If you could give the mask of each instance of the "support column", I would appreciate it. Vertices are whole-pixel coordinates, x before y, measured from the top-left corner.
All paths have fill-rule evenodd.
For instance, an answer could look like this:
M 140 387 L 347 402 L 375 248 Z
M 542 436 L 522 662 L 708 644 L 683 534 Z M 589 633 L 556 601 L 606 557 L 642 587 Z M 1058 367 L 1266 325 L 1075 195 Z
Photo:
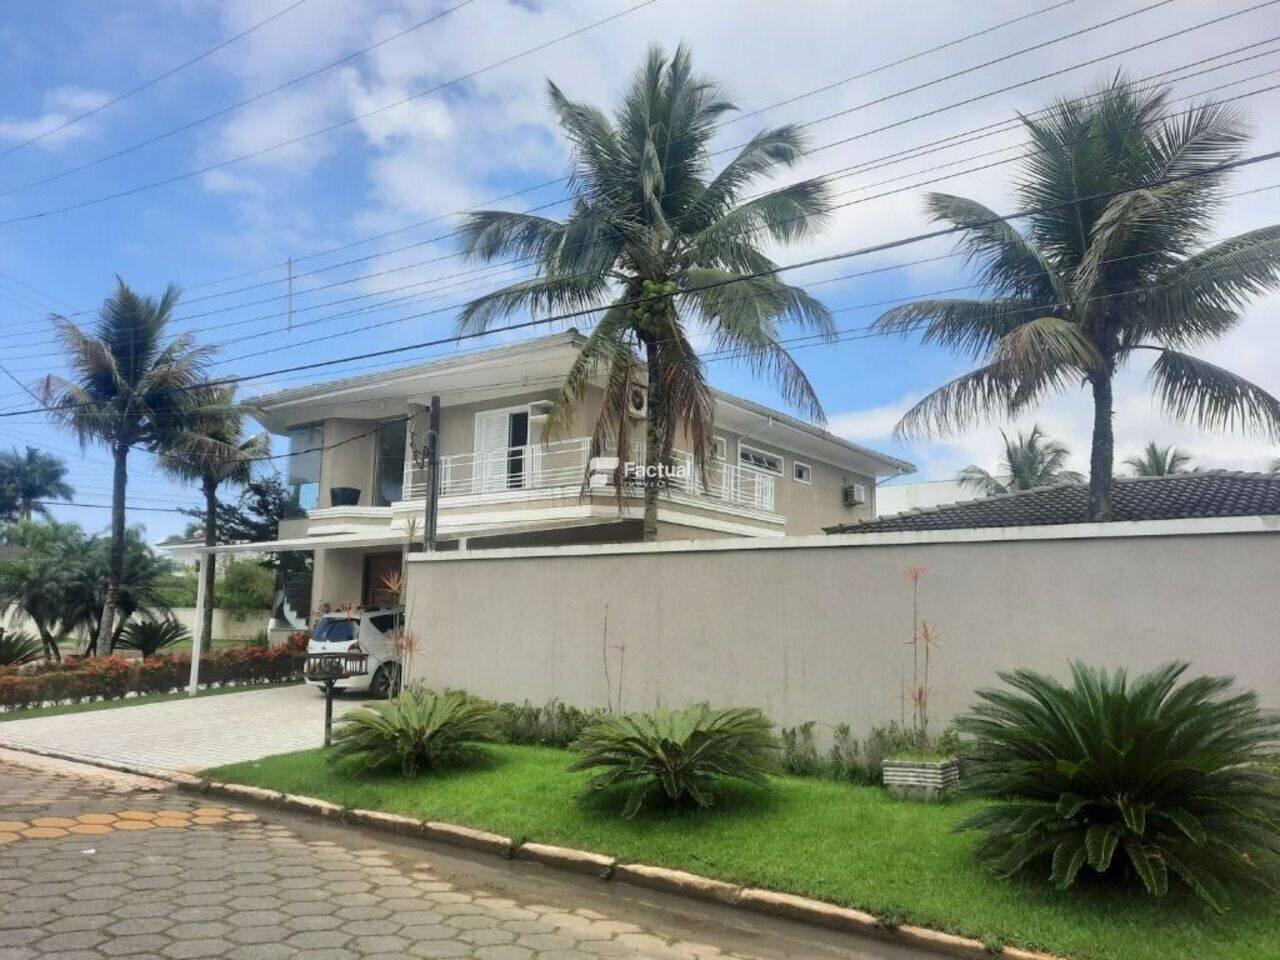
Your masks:
M 200 660 L 204 641 L 204 617 L 197 614 L 193 635 L 189 681 L 187 690 L 188 696 L 195 696 L 199 687 Z M 197 586 L 196 609 L 198 614 L 204 609 L 205 597 L 205 579 L 203 575 L 205 567 L 209 560 L 209 553 L 202 551 L 197 554 Z

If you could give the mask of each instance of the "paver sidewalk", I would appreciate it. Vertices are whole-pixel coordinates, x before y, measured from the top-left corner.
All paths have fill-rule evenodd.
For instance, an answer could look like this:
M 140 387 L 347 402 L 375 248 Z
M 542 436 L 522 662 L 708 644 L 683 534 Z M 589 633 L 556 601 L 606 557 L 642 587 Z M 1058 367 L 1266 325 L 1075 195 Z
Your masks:
M 107 762 L 144 770 L 193 772 L 220 765 L 257 759 L 270 755 L 322 746 L 324 698 L 316 689 L 300 685 L 124 707 L 112 710 L 62 714 L 0 723 L 0 746 L 48 751 L 90 762 Z M 334 698 L 335 717 L 358 706 L 361 701 L 354 696 Z
M 872 942 L 840 941 L 804 930 L 791 934 L 777 924 L 747 919 L 747 927 L 712 920 L 700 904 L 674 911 L 627 899 L 589 877 L 566 881 L 537 866 L 496 862 L 489 868 L 339 828 L 282 822 L 278 812 L 257 812 L 159 787 L 159 783 L 47 762 L 31 767 L 22 758 L 0 755 L 0 957 L 4 960 L 100 960 L 117 956 L 151 960 L 345 960 L 456 957 L 478 960 L 590 960 L 608 957 L 656 960 L 926 960 L 923 954 Z

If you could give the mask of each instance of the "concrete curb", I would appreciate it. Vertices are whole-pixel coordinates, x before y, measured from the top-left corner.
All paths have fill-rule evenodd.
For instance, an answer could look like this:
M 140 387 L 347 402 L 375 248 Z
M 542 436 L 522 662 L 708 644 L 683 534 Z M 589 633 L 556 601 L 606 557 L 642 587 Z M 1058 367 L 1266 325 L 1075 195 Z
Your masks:
M 614 858 L 591 851 L 524 841 L 448 823 L 429 821 L 378 811 L 345 808 L 320 799 L 243 785 L 210 781 L 184 773 L 158 772 L 43 750 L 7 747 L 12 750 L 158 779 L 186 792 L 217 794 L 238 801 L 279 808 L 327 819 L 338 819 L 363 827 L 404 836 L 415 836 L 503 857 L 539 863 L 550 868 L 597 876 L 602 880 L 622 882 L 696 899 L 705 900 L 908 946 L 961 960 L 982 960 L 996 956 L 1005 960 L 1065 960 L 1054 955 L 1009 946 L 993 951 L 980 941 L 918 926 L 889 924 L 866 912 L 791 894 L 741 886 L 687 872 L 642 864 L 620 863 Z

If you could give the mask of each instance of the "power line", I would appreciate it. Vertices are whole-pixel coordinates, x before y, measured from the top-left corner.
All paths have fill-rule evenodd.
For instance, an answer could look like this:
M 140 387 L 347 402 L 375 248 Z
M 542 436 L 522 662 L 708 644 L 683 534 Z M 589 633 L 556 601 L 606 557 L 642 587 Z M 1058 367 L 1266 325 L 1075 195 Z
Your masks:
M 642 0 L 632 6 L 552 39 L 433 86 L 372 110 L 334 122 L 322 128 L 235 157 L 112 193 L 41 211 L 0 220 L 0 226 L 39 219 L 84 208 L 186 180 L 279 150 L 343 128 L 429 95 L 454 86 L 613 21 L 656 2 L 656 0 Z
M 304 4 L 308 0 L 296 0 L 294 2 L 237 34 L 226 39 L 213 47 L 126 91 L 105 102 L 19 143 L 0 151 L 0 157 L 5 157 L 89 118 L 177 74 L 242 39 Z
M 1079 203 L 1106 200 L 1172 183 L 1193 180 L 1280 159 L 1279 150 L 1224 162 L 1189 173 L 1158 178 L 1139 185 L 1079 196 L 1057 203 L 1040 205 L 978 221 L 955 225 L 784 265 L 779 265 L 686 289 L 682 293 L 687 294 L 722 288 L 799 269 L 866 256 L 1013 220 L 1026 218 L 1069 207 Z M 618 307 L 633 306 L 664 299 L 661 295 L 620 300 L 604 305 L 585 308 L 447 337 L 366 352 L 348 357 L 316 361 L 271 370 L 216 379 L 189 389 L 231 385 L 277 375 L 319 369 L 417 350 L 594 315 Z M 55 410 L 43 408 L 0 412 L 0 418 Z M 68 404 L 58 409 L 74 409 L 81 404 Z
M 853 176 L 936 152 L 940 149 L 947 149 L 1000 133 L 1017 129 L 1023 122 L 1020 117 L 1010 121 L 1001 121 L 948 137 L 943 138 L 874 160 L 866 161 L 832 171 L 817 178 L 829 182 L 848 176 Z M 501 263 L 486 265 L 457 273 L 334 301 L 297 308 L 296 311 L 307 311 L 368 298 L 380 297 L 403 290 L 437 283 L 442 280 L 485 271 L 491 272 L 501 267 Z M 370 273 L 365 273 L 299 292 L 303 294 L 312 294 L 318 291 L 387 275 L 463 256 L 461 253 L 451 253 Z M 1151 84 L 1155 79 L 1184 71 L 1203 64 L 1272 43 L 1280 39 L 1280 34 L 1272 37 L 1226 51 L 1186 64 L 1155 73 L 1134 82 L 1135 87 L 1145 84 Z M 344 261 L 299 274 L 295 274 L 295 278 L 314 275 L 344 266 L 373 259 L 456 236 L 458 231 L 451 231 L 441 235 L 375 254 Z M 174 320 L 188 320 L 281 300 L 286 295 L 280 295 L 183 316 Z M 962 162 L 1017 148 L 1020 144 L 1016 144 L 972 156 L 961 160 L 928 168 L 868 186 L 853 188 L 860 190 L 949 166 Z M 1178 78 L 1183 80 L 1266 56 L 1275 55 L 1279 50 L 1273 49 L 1197 71 Z M 285 315 L 285 313 L 270 313 L 221 324 L 214 324 L 195 328 L 186 332 L 195 333 L 236 326 Z M 1176 99 L 1185 100 L 1204 95 L 1273 73 L 1273 70 L 1226 83 Z M 188 303 L 230 295 L 237 292 L 274 285 L 281 281 L 267 281 L 234 290 L 188 300 Z M 1076 98 L 1072 102 L 1083 103 L 1101 94 L 1089 94 Z M 567 198 L 536 207 L 534 211 L 567 202 Z M 812 154 L 829 148 L 830 144 L 813 148 L 805 153 Z M 1049 113 L 1054 108 L 1046 108 L 1029 115 L 1033 117 Z M 332 315 L 329 320 L 351 315 L 351 311 Z M 1248 93 L 1241 96 L 1250 96 L 1268 92 L 1269 88 Z M 29 359 L 48 354 L 25 354 L 20 359 Z M 406 300 L 413 297 L 401 297 L 387 303 L 387 307 L 396 302 Z M 54 345 L 59 341 L 52 339 L 40 342 L 45 345 Z M 277 335 L 281 330 L 254 335 L 257 336 Z M 990 165 L 970 171 L 960 171 L 957 175 L 989 168 Z M 536 258 L 529 257 L 522 261 L 527 264 L 535 262 Z M 522 260 L 503 261 L 503 263 L 520 264 Z M 925 181 L 917 186 L 936 181 Z M 34 345 L 24 340 L 23 345 Z M 1078 65 L 1066 69 L 1077 69 Z M 1029 83 L 1038 78 L 1022 82 Z M 846 142 L 854 137 L 836 143 Z

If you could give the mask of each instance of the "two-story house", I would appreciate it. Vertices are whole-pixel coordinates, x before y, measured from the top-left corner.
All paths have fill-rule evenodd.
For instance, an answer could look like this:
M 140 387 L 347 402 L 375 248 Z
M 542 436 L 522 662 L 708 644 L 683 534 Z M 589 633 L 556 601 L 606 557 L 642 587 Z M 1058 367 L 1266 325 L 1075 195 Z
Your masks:
M 426 490 L 420 457 L 430 396 L 441 397 L 438 541 L 442 550 L 641 539 L 642 490 L 625 484 L 621 497 L 613 482 L 615 461 L 589 459 L 589 440 L 600 405 L 601 390 L 589 392 L 568 434 L 545 443 L 542 432 L 547 412 L 584 339 L 575 331 L 426 361 L 410 366 L 272 393 L 250 401 L 265 428 L 289 439 L 287 478 L 299 515 L 282 523 L 275 551 L 309 551 L 313 557 L 308 584 L 293 584 L 290 620 L 322 605 L 382 603 L 386 576 L 399 570 L 404 545 L 421 539 Z M 914 465 L 852 443 L 778 411 L 720 392 L 716 394 L 714 464 L 700 476 L 687 452 L 676 450 L 677 475 L 660 495 L 659 537 L 665 539 L 815 534 L 832 525 L 874 516 L 877 479 L 914 471 Z M 633 415 L 643 419 L 644 394 L 638 394 Z M 634 463 L 644 463 L 643 448 L 635 450 Z

